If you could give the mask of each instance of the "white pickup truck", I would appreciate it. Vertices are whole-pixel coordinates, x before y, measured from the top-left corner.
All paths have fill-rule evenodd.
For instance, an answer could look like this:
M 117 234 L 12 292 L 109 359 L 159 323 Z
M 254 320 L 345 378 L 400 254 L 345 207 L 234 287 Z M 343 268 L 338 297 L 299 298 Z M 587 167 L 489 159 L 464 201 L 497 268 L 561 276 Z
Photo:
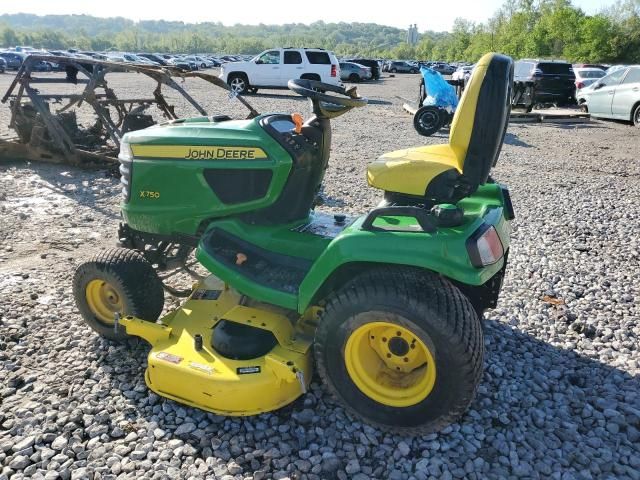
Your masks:
M 251 60 L 246 62 L 233 62 L 222 64 L 220 78 L 228 84 L 236 93 L 257 92 L 258 88 L 273 88 L 277 89 L 286 88 L 289 80 L 298 78 L 315 80 L 335 85 L 341 86 L 339 62 L 334 54 L 323 49 L 313 48 L 276 48 L 262 52 Z

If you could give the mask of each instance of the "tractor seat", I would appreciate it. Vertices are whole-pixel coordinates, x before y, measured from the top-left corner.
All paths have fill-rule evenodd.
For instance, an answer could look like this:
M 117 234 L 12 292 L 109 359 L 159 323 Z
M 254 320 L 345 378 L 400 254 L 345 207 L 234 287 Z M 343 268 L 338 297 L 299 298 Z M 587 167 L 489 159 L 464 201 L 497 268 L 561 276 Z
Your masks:
M 430 203 L 455 203 L 461 199 L 474 193 L 480 185 L 486 183 L 490 171 L 497 161 L 503 142 L 509 118 L 513 77 L 513 60 L 509 57 L 489 52 L 481 58 L 474 69 L 452 120 L 448 144 L 415 147 L 386 153 L 369 165 L 367 175 L 369 185 L 400 196 L 419 197 Z

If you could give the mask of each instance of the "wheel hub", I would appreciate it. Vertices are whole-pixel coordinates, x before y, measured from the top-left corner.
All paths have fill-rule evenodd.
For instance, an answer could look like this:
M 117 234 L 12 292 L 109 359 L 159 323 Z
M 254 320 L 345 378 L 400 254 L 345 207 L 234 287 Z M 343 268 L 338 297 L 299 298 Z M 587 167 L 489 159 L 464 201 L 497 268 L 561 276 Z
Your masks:
M 349 336 L 345 348 L 345 362 L 347 370 L 352 380 L 363 393 L 374 400 L 385 405 L 404 407 L 417 404 L 429 395 L 435 383 L 436 365 L 431 351 L 419 337 L 406 327 L 385 321 L 367 323 L 359 327 Z
M 123 302 L 119 293 L 110 283 L 99 279 L 91 280 L 87 285 L 85 292 L 88 306 L 94 315 L 103 323 L 110 324 L 114 324 L 114 313 L 123 311 Z
M 437 120 L 437 119 L 434 113 L 429 111 L 430 112 L 426 112 L 421 115 L 419 120 L 422 126 L 426 128 L 430 128 L 436 124 Z
M 407 341 L 403 338 L 399 336 L 395 336 L 389 340 L 388 345 L 389 350 L 393 355 L 402 357 L 406 355 L 409 351 L 409 345 Z

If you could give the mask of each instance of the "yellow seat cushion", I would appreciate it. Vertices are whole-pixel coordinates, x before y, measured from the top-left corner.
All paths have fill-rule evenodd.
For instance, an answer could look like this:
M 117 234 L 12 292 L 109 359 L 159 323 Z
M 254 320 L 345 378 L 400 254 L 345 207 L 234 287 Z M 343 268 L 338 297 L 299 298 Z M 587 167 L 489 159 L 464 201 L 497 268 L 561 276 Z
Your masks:
M 373 187 L 393 192 L 419 196 L 424 196 L 432 180 L 447 170 L 455 170 L 461 175 L 465 167 L 465 161 L 472 142 L 474 129 L 479 129 L 478 123 L 486 121 L 495 121 L 494 117 L 488 117 L 494 112 L 485 109 L 484 116 L 480 116 L 477 111 L 479 98 L 483 92 L 483 86 L 488 69 L 496 55 L 492 53 L 483 56 L 476 65 L 454 115 L 451 124 L 448 144 L 418 147 L 395 151 L 383 155 L 368 166 L 368 183 Z M 484 95 L 489 93 L 490 84 L 485 90 Z M 498 131 L 501 142 L 502 132 Z
M 449 144 L 436 145 L 417 147 L 390 152 L 383 155 L 375 161 L 368 165 L 367 178 L 370 186 L 388 191 L 420 196 L 424 195 L 427 187 L 433 178 L 445 171 L 453 169 L 461 173 L 464 158 L 460 159 Z

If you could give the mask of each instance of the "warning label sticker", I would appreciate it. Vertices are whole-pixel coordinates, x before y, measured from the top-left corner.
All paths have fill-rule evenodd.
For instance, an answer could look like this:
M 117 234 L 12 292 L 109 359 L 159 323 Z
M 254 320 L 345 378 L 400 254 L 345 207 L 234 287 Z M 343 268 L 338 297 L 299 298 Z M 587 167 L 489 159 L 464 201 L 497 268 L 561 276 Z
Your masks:
M 194 369 L 205 373 L 209 375 L 213 374 L 214 370 L 213 368 L 207 365 L 196 362 L 191 361 L 189 364 L 189 367 Z
M 214 290 L 198 289 L 193 292 L 191 296 L 191 300 L 217 300 L 220 296 L 222 292 L 221 290 Z
M 249 367 L 238 367 L 237 370 L 237 374 L 239 375 L 252 374 L 256 374 L 261 372 L 261 370 L 260 366 L 253 366 Z
M 171 363 L 175 364 L 179 364 L 182 360 L 184 358 L 167 352 L 157 352 L 154 356 L 156 359 L 165 361 Z

